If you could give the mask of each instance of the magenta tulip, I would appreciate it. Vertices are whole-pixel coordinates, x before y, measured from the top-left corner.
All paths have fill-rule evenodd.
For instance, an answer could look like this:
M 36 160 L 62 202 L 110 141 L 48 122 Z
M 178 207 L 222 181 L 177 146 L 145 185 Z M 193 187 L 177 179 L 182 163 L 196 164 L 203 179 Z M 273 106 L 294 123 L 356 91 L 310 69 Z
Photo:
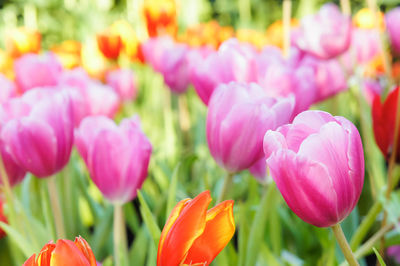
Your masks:
M 14 109 L 20 109 L 18 113 L 15 117 L 4 123 L 1 132 L 1 137 L 7 151 L 19 167 L 34 174 L 36 177 L 47 177 L 53 175 L 64 167 L 69 159 L 73 141 L 73 116 L 71 102 L 67 94 L 50 90 L 45 92 L 35 89 L 23 95 L 21 99 L 15 99 L 21 102 Z
M 268 129 L 275 129 L 279 126 L 289 122 L 294 105 L 294 98 L 284 98 L 278 99 L 267 96 L 262 88 L 255 84 L 244 84 L 232 82 L 218 86 L 209 103 L 207 118 L 207 140 L 210 151 L 217 163 L 231 173 L 240 171 L 250 167 L 263 157 L 262 146 L 262 140 L 265 133 Z
M 163 36 L 161 37 L 151 38 L 142 44 L 142 50 L 144 58 L 147 63 L 152 66 L 152 67 L 155 71 L 160 72 L 162 68 L 163 63 L 162 58 L 164 51 L 168 49 L 169 48 L 174 46 L 174 42 L 172 38 L 168 36 Z
M 0 74 L 0 104 L 3 103 L 9 99 L 18 95 L 17 94 L 16 88 L 14 83 L 2 74 Z
M 107 73 L 106 78 L 107 84 L 114 89 L 122 100 L 132 100 L 136 98 L 137 93 L 137 89 L 135 77 L 133 71 L 129 69 L 117 69 Z
M 400 22 L 400 7 L 396 7 L 390 11 L 385 15 L 385 18 L 386 26 L 390 41 L 392 49 L 398 54 L 400 54 L 400 26 L 399 28 Z
M 122 120 L 121 124 L 118 126 L 109 118 L 102 116 L 92 116 L 84 119 L 76 133 L 76 144 L 79 152 L 87 165 L 91 178 L 99 189 L 108 200 L 114 203 L 125 203 L 136 197 L 137 189 L 140 189 L 147 175 L 147 171 L 152 148 L 151 144 L 140 128 L 138 119 L 134 118 Z
M 341 13 L 338 7 L 334 4 L 328 3 L 321 7 L 318 13 L 307 17 L 303 18 L 301 22 L 301 26 L 299 30 L 296 34 L 296 44 L 301 50 L 323 59 L 329 59 L 335 57 L 344 52 L 349 48 L 351 37 L 351 32 L 352 28 L 350 15 L 349 17 Z
M 167 49 L 165 49 L 162 55 L 162 61 L 161 72 L 164 78 L 165 82 L 171 90 L 173 92 L 179 94 L 184 93 L 188 87 L 190 81 L 189 78 L 189 63 L 187 55 L 188 55 L 189 49 L 186 45 L 182 44 L 177 44 Z
M 235 39 L 231 39 L 226 41 L 219 47 L 218 51 L 210 54 L 203 60 L 198 62 L 198 66 L 191 69 L 190 78 L 198 95 L 203 102 L 207 105 L 214 90 L 219 84 L 228 83 L 232 81 L 243 82 L 247 83 L 256 81 L 256 52 L 252 46 L 239 42 Z
M 349 121 L 342 117 L 333 117 L 328 113 L 320 111 L 306 111 L 296 116 L 292 124 L 283 126 L 274 131 L 268 131 L 264 138 L 264 150 L 270 173 L 287 204 L 300 218 L 306 222 L 319 227 L 327 227 L 335 225 L 348 216 L 357 204 L 363 186 L 364 176 L 364 159 L 361 139 L 356 127 Z
M 31 54 L 27 54 L 16 60 L 14 64 L 14 67 L 16 82 L 21 91 L 23 92 L 27 91 L 36 87 L 53 86 L 57 84 L 59 78 L 62 72 L 62 65 L 52 53 L 48 53 L 43 55 Z

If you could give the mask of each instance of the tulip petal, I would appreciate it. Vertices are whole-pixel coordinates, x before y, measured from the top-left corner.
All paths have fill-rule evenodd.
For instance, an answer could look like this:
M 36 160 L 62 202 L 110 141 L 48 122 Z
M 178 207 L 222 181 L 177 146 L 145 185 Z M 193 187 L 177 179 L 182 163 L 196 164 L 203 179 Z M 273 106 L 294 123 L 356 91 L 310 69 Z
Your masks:
M 74 243 L 90 263 L 90 266 L 96 266 L 97 264 L 97 262 L 93 253 L 93 252 L 90 247 L 86 240 L 80 236 L 75 239 Z
M 77 266 L 91 266 L 87 258 L 83 255 L 78 247 L 72 241 L 68 240 L 61 239 L 57 241 L 56 246 L 52 254 L 49 266 L 51 265 L 64 266 L 68 266 L 72 265 Z M 45 265 L 47 264 L 42 264 Z
M 39 266 L 43 265 L 44 266 L 50 266 L 50 264 L 52 253 L 55 248 L 56 247 L 54 243 L 49 243 L 45 245 L 40 252 L 37 257 L 37 263 Z
M 309 223 L 319 227 L 325 227 L 333 225 L 338 221 L 337 216 L 336 204 L 337 197 L 332 181 L 329 176 L 328 169 L 323 165 L 317 162 L 309 160 L 303 156 L 295 154 L 293 151 L 281 149 L 274 153 L 267 161 L 271 175 L 287 204 L 300 218 Z
M 34 254 L 26 260 L 22 266 L 36 266 L 36 263 L 35 259 L 36 255 Z
M 228 200 L 219 204 L 207 212 L 206 225 L 203 234 L 196 239 L 191 247 L 185 260 L 185 263 L 190 265 L 198 263 L 204 263 L 204 265 L 209 265 L 228 243 L 234 235 L 235 227 L 233 216 L 233 206 L 234 202 L 232 200 Z
M 206 223 L 206 211 L 211 199 L 209 191 L 204 191 L 195 198 L 187 203 L 186 207 L 181 212 L 179 216 L 171 227 L 165 238 L 158 262 L 158 266 L 173 266 L 178 265 L 183 261 L 194 241 L 203 233 Z

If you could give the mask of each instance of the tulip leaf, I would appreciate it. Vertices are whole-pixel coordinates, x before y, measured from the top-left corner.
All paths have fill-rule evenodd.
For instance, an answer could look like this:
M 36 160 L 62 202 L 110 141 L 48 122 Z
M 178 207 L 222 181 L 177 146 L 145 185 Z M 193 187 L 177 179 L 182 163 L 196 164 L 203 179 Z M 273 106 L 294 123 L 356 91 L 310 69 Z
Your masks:
M 378 262 L 379 262 L 381 266 L 386 266 L 386 264 L 383 259 L 379 253 L 376 249 L 377 248 L 373 247 L 373 250 L 378 260 Z
M 138 265 L 145 265 L 145 262 L 147 250 L 143 247 L 147 246 L 148 240 L 148 235 L 144 226 L 142 226 L 136 235 L 135 240 L 129 252 L 129 261 L 134 262 Z
M 251 266 L 255 265 L 258 257 L 259 251 L 260 246 L 263 241 L 265 226 L 267 220 L 268 208 L 270 205 L 274 195 L 275 191 L 275 183 L 270 183 L 267 188 L 258 207 L 257 212 L 252 223 L 248 241 L 246 256 L 246 266 Z
M 0 228 L 6 232 L 7 234 L 18 247 L 19 247 L 26 257 L 30 257 L 33 253 L 37 252 L 33 247 L 29 245 L 30 242 L 22 236 L 19 232 L 9 225 L 5 223 L 0 221 Z
M 172 175 L 171 180 L 169 187 L 167 203 L 166 219 L 168 219 L 169 215 L 176 204 L 176 193 L 178 181 L 179 173 L 179 171 L 181 167 L 181 163 L 178 163 L 178 164 L 175 168 Z
M 138 198 L 141 205 L 140 208 L 141 213 L 145 224 L 146 224 L 147 228 L 153 239 L 155 246 L 158 246 L 159 239 L 161 234 L 161 232 L 154 217 L 149 208 L 140 191 L 138 189 Z

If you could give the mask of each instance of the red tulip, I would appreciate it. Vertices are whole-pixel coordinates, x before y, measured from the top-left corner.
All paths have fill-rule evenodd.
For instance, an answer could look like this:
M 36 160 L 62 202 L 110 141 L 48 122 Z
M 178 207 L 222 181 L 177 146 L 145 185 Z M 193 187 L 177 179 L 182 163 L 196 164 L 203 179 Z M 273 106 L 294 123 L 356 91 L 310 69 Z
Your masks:
M 235 226 L 233 216 L 233 200 L 224 201 L 213 208 L 207 211 L 207 208 L 212 199 L 211 199 L 209 191 L 204 191 L 193 199 L 186 199 L 179 202 L 172 211 L 167 221 L 161 234 L 158 250 L 157 266 L 161 266 L 194 265 L 209 265 L 219 253 L 228 243 L 232 237 L 235 231 Z
M 373 101 L 372 110 L 373 128 L 376 142 L 386 159 L 389 159 L 393 151 L 393 147 L 395 126 L 397 106 L 397 102 L 399 90 L 399 87 L 391 91 L 383 103 L 381 103 L 381 99 L 380 95 L 376 95 Z M 400 161 L 400 152 L 399 150 L 400 146 L 398 141 L 397 148 L 397 152 L 396 161 Z
M 6 223 L 7 223 L 7 219 L 3 212 L 3 208 L 4 202 L 0 194 L 0 221 Z M 0 227 L 0 239 L 4 237 L 6 234 Z

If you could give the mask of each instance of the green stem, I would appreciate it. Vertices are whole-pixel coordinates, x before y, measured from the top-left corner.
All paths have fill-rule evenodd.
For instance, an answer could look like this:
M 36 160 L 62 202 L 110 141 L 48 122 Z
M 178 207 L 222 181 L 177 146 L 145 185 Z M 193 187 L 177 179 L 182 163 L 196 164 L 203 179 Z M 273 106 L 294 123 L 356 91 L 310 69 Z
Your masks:
M 218 198 L 217 203 L 217 204 L 223 202 L 221 201 L 225 200 L 230 189 L 233 179 L 234 173 L 232 173 L 228 172 L 224 180 L 223 186 Z
M 339 245 L 344 255 L 350 266 L 359 266 L 359 264 L 354 256 L 350 247 L 345 237 L 341 227 L 339 223 L 331 227 Z
M 127 246 L 126 231 L 124 219 L 123 209 L 121 204 L 115 204 L 114 207 L 114 223 L 113 221 L 114 236 L 113 241 L 114 239 L 114 251 L 115 265 L 118 266 L 123 266 L 128 265 L 127 256 Z
M 62 239 L 66 237 L 62 213 L 59 199 L 57 191 L 57 187 L 55 181 L 55 176 L 51 176 L 53 177 L 48 178 L 47 184 L 50 198 L 50 202 L 54 217 L 55 227 L 56 225 L 57 238 L 62 238 Z
M 355 233 L 352 238 L 350 242 L 350 247 L 351 245 L 352 250 L 356 250 L 363 240 L 366 235 L 369 231 L 382 209 L 382 205 L 381 203 L 377 201 L 372 207 Z
M 291 0 L 284 0 L 283 3 L 283 54 L 286 58 L 287 57 L 289 56 L 290 42 L 290 36 L 291 18 L 291 14 L 292 4 Z

